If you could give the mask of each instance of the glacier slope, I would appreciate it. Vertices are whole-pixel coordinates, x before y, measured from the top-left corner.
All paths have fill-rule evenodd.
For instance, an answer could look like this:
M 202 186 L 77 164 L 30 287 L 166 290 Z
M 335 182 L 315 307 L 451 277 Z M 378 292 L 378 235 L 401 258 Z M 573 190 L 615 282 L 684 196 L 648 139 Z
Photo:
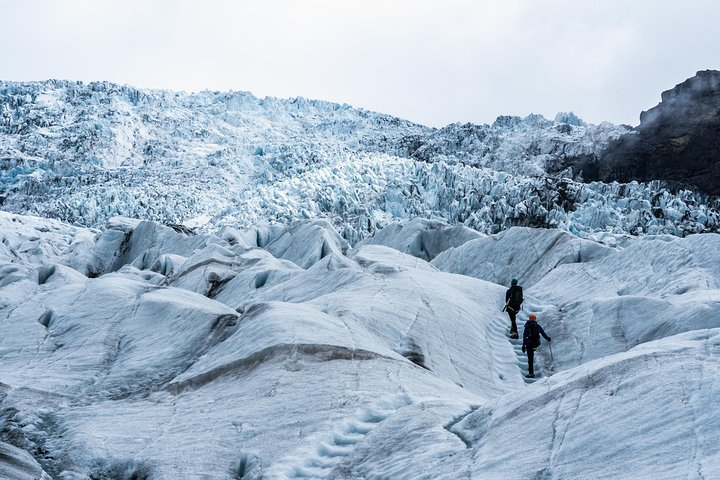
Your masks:
M 646 332 L 641 345 L 619 344 L 613 332 L 618 310 L 598 308 L 622 286 L 632 296 L 650 299 L 692 296 L 707 311 L 717 299 L 717 235 L 623 241 L 612 248 L 549 230 L 511 229 L 500 235 L 470 240 L 437 256 L 433 263 L 380 244 L 362 244 L 350 249 L 328 223 L 311 221 L 288 228 L 225 229 L 220 235 L 191 235 L 148 222 L 115 219 L 101 232 L 3 213 L 3 245 L 18 254 L 0 252 L 1 268 L 16 270 L 0 284 L 0 362 L 2 441 L 31 453 L 47 474 L 62 479 L 113 478 L 347 478 L 560 478 L 577 477 L 643 478 L 712 477 L 720 468 L 715 414 L 718 332 L 712 316 L 676 314 L 661 327 L 642 308 L 622 317 L 628 328 Z M 486 264 L 493 279 L 506 279 L 517 267 L 528 271 L 526 312 L 534 310 L 554 341 L 554 362 L 545 346 L 537 354 L 538 371 L 555 374 L 528 385 L 522 376 L 524 363 L 507 338 L 508 321 L 501 309 L 506 287 L 490 281 L 437 270 L 454 265 L 479 276 Z M 455 230 L 417 221 L 408 228 L 393 228 L 377 239 L 400 247 L 410 238 L 436 238 L 432 245 L 452 245 Z M 594 308 L 593 336 L 584 336 L 587 326 L 572 316 Z M 581 357 L 575 339 L 599 347 Z M 576 307 L 571 298 L 587 288 Z M 103 258 L 105 270 L 91 269 Z M 277 242 L 278 259 L 268 250 Z
M 524 395 L 508 396 L 498 401 L 490 408 L 482 408 L 464 418 L 454 430 L 469 442 L 473 460 L 469 475 L 473 478 L 640 478 L 644 479 L 715 478 L 720 474 L 720 449 L 717 442 L 720 420 L 713 406 L 720 389 L 716 380 L 720 370 L 720 329 L 696 331 L 644 344 L 626 352 L 588 363 L 576 369 L 559 373 L 528 389 Z
M 407 340 L 413 336 L 423 341 L 425 329 L 436 332 L 434 311 L 427 305 L 440 301 L 436 283 L 423 286 L 425 302 L 417 301 L 416 311 L 408 310 L 398 325 L 392 319 L 405 282 L 414 282 L 411 272 L 371 304 L 364 290 L 372 286 L 372 294 L 382 293 L 388 278 L 409 269 L 435 270 L 424 262 L 394 251 L 358 254 L 366 268 L 350 259 L 334 262 L 332 252 L 307 270 L 281 265 L 306 277 L 291 285 L 296 275 L 276 286 L 283 298 L 281 303 L 247 295 L 240 318 L 234 310 L 189 290 L 157 284 L 158 273 L 127 266 L 91 279 L 60 265 L 35 267 L 54 271 L 40 282 L 33 270 L 4 289 L 3 378 L 9 388 L 4 402 L 20 410 L 7 422 L 25 447 L 53 452 L 41 461 L 48 471 L 65 479 L 99 472 L 132 458 L 161 478 L 207 475 L 224 479 L 234 463 L 245 457 L 242 449 L 232 452 L 225 446 L 237 433 L 237 424 L 249 423 L 267 432 L 245 442 L 247 450 L 275 469 L 303 467 L 284 452 L 303 451 L 307 434 L 332 435 L 333 429 L 358 423 L 361 432 L 386 410 L 368 402 L 382 392 L 396 408 L 426 398 L 438 397 L 462 406 L 522 384 L 510 345 L 500 336 L 491 342 L 479 317 L 483 302 L 466 298 L 464 309 L 477 313 L 460 315 L 456 332 L 446 332 L 452 340 L 462 333 L 487 346 L 484 359 L 506 358 L 481 379 L 471 374 L 469 343 L 439 340 L 424 348 Z M 132 263 L 156 249 L 155 230 L 140 222 L 128 238 L 140 232 L 149 236 L 143 241 L 125 243 L 125 260 Z M 198 261 L 190 256 L 184 264 L 243 270 L 242 260 L 231 264 L 208 261 L 220 245 L 197 248 Z M 199 453 L 191 433 L 207 428 L 221 432 Z M 173 243 L 169 229 L 163 231 L 164 245 L 174 249 L 187 237 L 177 233 Z M 207 427 L 188 422 L 173 428 L 178 409 Z M 478 280 L 457 277 L 458 289 L 469 290 Z M 331 302 L 359 315 L 333 315 Z M 314 249 L 301 235 L 293 248 Z M 156 437 L 162 429 L 166 448 L 158 448 Z M 328 313 L 307 299 L 319 296 Z M 115 251 L 95 252 L 90 256 L 111 258 Z M 420 357 L 440 374 L 416 365 Z M 345 283 L 329 275 L 351 273 Z M 442 293 L 463 297 L 448 285 Z M 97 244 L 102 250 L 113 244 L 104 241 Z M 218 407 L 205 411 L 208 400 Z M 45 403 L 44 409 L 26 404 Z M 454 383 L 468 382 L 468 390 Z M 223 258 L 232 253 L 226 244 Z M 402 257 L 395 264 L 387 263 L 394 257 Z M 126 428 L 118 428 L 119 417 Z
M 614 353 L 623 352 L 641 343 L 696 329 L 720 327 L 720 234 L 693 235 L 683 238 L 668 236 L 653 236 L 620 239 L 623 247 L 609 247 L 553 230 L 514 228 L 497 235 L 468 242 L 457 248 L 445 251 L 432 262 L 437 268 L 508 285 L 511 278 L 518 278 L 530 298 L 520 315 L 524 320 L 531 309 L 540 312 L 541 321 L 555 333 L 558 368 L 564 369 Z

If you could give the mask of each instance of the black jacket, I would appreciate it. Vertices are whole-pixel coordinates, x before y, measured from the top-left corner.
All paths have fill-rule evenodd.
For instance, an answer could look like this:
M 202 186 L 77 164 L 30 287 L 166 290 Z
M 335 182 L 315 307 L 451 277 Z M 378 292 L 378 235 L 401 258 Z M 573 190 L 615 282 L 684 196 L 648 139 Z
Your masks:
M 514 285 L 509 288 L 506 292 L 506 305 L 511 308 L 515 311 L 519 310 L 521 305 L 523 302 L 523 292 L 522 287 L 518 285 Z M 519 302 L 511 300 L 515 291 L 520 291 L 515 296 L 519 297 Z
M 530 348 L 537 348 L 540 344 L 539 335 L 542 335 L 549 343 L 552 339 L 546 334 L 541 326 L 535 321 L 528 320 L 524 325 L 523 338 L 523 346 Z M 531 328 L 529 328 L 529 324 L 536 324 L 539 334 L 537 339 L 533 340 L 531 337 Z

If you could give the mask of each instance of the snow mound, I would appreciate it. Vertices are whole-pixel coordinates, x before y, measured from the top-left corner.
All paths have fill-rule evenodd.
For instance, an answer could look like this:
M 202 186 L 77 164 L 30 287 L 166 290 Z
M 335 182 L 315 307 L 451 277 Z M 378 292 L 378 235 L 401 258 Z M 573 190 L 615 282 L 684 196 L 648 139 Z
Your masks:
M 51 478 L 44 472 L 40 466 L 30 454 L 25 451 L 6 443 L 0 442 L 0 477 L 15 480 L 51 480 Z
M 523 287 L 530 287 L 562 264 L 587 262 L 599 259 L 611 254 L 613 250 L 601 244 L 579 238 L 562 231 L 550 229 L 535 229 L 519 227 L 514 227 L 499 234 L 472 240 L 458 247 L 445 251 L 431 262 L 440 270 L 480 278 L 491 282 L 509 286 L 511 279 L 516 278 Z
M 327 256 L 333 254 L 342 256 L 349 247 L 347 241 L 340 237 L 330 223 L 324 220 L 314 220 L 316 221 L 303 222 L 293 225 L 268 243 L 265 248 L 277 258 L 288 259 L 302 268 L 307 268 Z
M 134 221 L 130 219 L 115 217 L 109 222 L 108 227 L 93 244 L 71 254 L 66 262 L 74 268 L 90 276 L 95 276 L 118 270 L 122 266 L 131 264 L 140 269 L 151 268 L 160 258 L 161 254 L 168 255 L 188 256 L 196 250 L 213 243 L 218 243 L 222 241 L 213 235 L 197 235 L 185 233 L 170 227 L 147 221 Z
M 388 246 L 394 249 L 417 257 L 430 262 L 440 253 L 450 248 L 457 247 L 468 241 L 478 238 L 483 236 L 479 232 L 460 225 L 452 226 L 442 221 L 436 221 L 417 218 L 406 222 L 390 224 L 358 244 L 367 245 L 375 244 Z
M 58 261 L 65 251 L 85 242 L 93 242 L 95 236 L 98 232 L 90 229 L 70 226 L 61 222 L 32 216 L 14 215 L 0 210 L 0 255 L 5 261 L 25 265 L 36 265 L 40 262 L 48 262 Z

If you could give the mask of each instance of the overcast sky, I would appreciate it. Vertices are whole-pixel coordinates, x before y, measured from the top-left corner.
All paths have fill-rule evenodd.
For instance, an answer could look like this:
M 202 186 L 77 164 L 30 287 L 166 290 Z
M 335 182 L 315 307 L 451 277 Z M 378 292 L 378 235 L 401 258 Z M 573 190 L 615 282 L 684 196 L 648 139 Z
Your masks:
M 573 111 L 588 122 L 639 123 L 639 113 L 658 104 L 661 93 L 704 69 L 720 69 L 720 1 L 610 0 L 596 1 L 572 0 L 234 0 L 0 0 L 0 80 L 41 80 L 51 78 L 88 81 L 105 80 L 141 87 L 191 91 L 204 90 L 247 90 L 258 96 L 318 98 L 396 115 L 425 125 L 440 126 L 454 122 L 492 123 L 498 115 L 527 115 L 535 112 L 552 119 L 558 111 Z

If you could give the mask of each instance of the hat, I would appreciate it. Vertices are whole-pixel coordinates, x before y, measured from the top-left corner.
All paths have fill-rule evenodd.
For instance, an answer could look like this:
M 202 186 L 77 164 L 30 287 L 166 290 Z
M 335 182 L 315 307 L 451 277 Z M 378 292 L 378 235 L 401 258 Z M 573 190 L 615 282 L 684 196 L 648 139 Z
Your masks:
M 517 285 L 518 281 L 518 280 L 513 278 L 511 281 L 511 285 Z
M 528 318 L 528 320 L 534 321 L 538 318 L 537 317 L 536 315 L 531 313 Z

